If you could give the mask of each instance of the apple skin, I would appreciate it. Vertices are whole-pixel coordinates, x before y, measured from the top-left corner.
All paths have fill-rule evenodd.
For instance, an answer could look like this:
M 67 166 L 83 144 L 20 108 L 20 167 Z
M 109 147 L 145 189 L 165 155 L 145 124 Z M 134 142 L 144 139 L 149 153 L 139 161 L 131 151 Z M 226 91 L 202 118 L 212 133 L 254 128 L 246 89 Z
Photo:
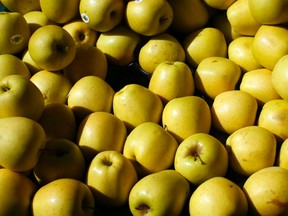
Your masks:
M 37 121 L 41 116 L 43 112 L 44 108 L 44 99 L 42 94 L 38 87 L 29 79 L 23 76 L 18 74 L 19 75 L 9 75 L 3 78 L 0 82 L 0 105 L 1 103 L 0 117 L 21 116 L 29 118 Z
M 93 216 L 95 211 L 95 201 L 93 195 L 91 191 L 87 185 L 81 181 L 75 179 L 67 178 L 61 178 L 53 181 L 43 186 L 37 190 L 32 201 L 32 211 L 34 216 L 52 216 L 59 215 L 82 216 Z
M 96 206 L 109 207 L 118 207 L 122 206 L 128 202 L 129 194 L 132 188 L 138 180 L 137 172 L 131 162 L 124 155 L 119 152 L 111 150 L 107 150 L 99 153 L 94 157 L 90 164 L 87 172 L 86 183 L 90 188 L 94 196 Z
M 28 118 L 22 117 L 7 117 L 5 118 L 0 118 L 0 149 L 1 153 L 0 158 L 0 166 L 6 168 L 13 170 L 13 171 L 24 172 L 31 170 L 37 163 L 42 150 L 45 146 L 46 140 L 46 136 L 44 131 L 40 124 L 35 121 Z
M 148 175 L 139 180 L 133 187 L 130 192 L 129 197 L 129 207 L 131 212 L 134 216 L 149 215 L 164 215 L 175 216 L 180 215 L 184 207 L 184 206 L 190 195 L 190 186 L 187 180 L 180 174 L 174 170 L 164 170 L 159 172 Z
M 39 28 L 32 34 L 29 40 L 28 47 L 29 53 L 34 62 L 42 68 L 49 71 L 57 71 L 61 70 L 70 64 L 73 60 L 76 54 L 76 49 L 77 47 L 72 37 L 66 30 L 61 27 L 57 25 L 47 25 Z
M 34 166 L 33 171 L 34 175 L 37 180 L 39 184 L 44 185 L 57 179 L 64 178 L 70 178 L 79 180 L 83 182 L 86 171 L 86 165 L 84 157 L 78 145 L 70 140 L 66 139 L 53 139 L 46 142 L 45 147 L 42 151 L 38 161 L 36 165 Z
M 19 216 L 27 216 L 31 215 L 31 211 L 32 201 L 33 197 L 37 190 L 36 184 L 34 184 L 28 177 L 23 174 L 4 168 L 0 168 L 0 200 L 2 204 L 0 208 L 0 215 Z
M 228 154 L 226 149 L 224 145 L 217 139 L 211 135 L 206 133 L 197 133 L 188 137 L 182 141 L 177 149 L 175 156 L 174 163 L 175 170 L 181 174 L 192 184 L 196 186 L 200 185 L 205 181 L 209 179 L 217 176 L 224 177 L 228 169 Z

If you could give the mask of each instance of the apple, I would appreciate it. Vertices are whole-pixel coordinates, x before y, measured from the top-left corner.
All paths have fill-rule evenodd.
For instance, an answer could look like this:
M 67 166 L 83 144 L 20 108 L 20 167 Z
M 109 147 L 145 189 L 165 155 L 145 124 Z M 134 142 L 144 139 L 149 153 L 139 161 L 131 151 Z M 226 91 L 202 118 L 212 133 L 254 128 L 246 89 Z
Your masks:
M 138 177 L 135 169 L 130 161 L 124 155 L 119 152 L 112 150 L 107 150 L 99 153 L 94 157 L 90 164 L 88 168 L 87 174 L 86 183 L 90 188 L 94 196 L 96 206 L 107 207 L 113 208 L 122 206 L 128 202 L 129 194 L 132 188 L 138 180 Z
M 288 139 L 285 139 L 280 145 L 278 153 L 276 160 L 276 165 L 280 167 L 284 168 L 288 170 L 288 156 L 287 158 L 288 150 L 287 146 L 288 144 Z
M 31 57 L 28 49 L 27 48 L 24 52 L 23 50 L 22 56 L 22 60 L 28 68 L 30 72 L 31 76 L 32 75 L 36 73 L 41 70 L 43 70 L 40 66 L 35 63 L 35 62 Z
M 288 202 L 288 180 L 288 170 L 277 166 L 273 166 L 271 167 L 267 167 L 260 170 L 251 175 L 245 182 L 243 186 L 243 191 L 245 192 L 248 202 L 251 215 L 287 215 L 288 211 L 288 208 L 286 204 L 284 204 Z
M 0 80 L 6 76 L 8 75 L 17 74 L 22 75 L 25 77 L 30 78 L 31 76 L 30 70 L 29 69 L 25 63 L 19 58 L 17 56 L 10 54 L 1 54 L 0 57 L 0 66 L 1 64 L 0 73 Z
M 39 0 L 23 0 L 19 2 L 20 1 L 14 0 L 1 0 L 2 5 L 3 5 L 10 11 L 17 12 L 23 15 L 30 12 L 31 11 L 37 11 L 41 9 L 40 6 Z
M 118 25 L 119 25 L 122 20 L 124 13 L 125 6 L 124 1 L 125 0 L 108 0 L 104 1 L 98 0 L 81 0 L 79 6 L 79 12 L 84 23 L 85 22 L 88 26 L 88 27 L 98 32 L 105 32 L 110 30 L 114 28 Z
M 95 46 L 96 42 L 98 38 L 98 32 L 95 31 L 87 26 L 86 22 L 85 24 L 81 19 L 74 19 L 69 22 L 65 23 L 62 27 L 72 36 L 77 46 L 87 45 L 90 46 Z
M 190 186 L 187 180 L 180 174 L 174 170 L 164 170 L 146 176 L 139 180 L 133 187 L 130 192 L 129 197 L 129 208 L 131 212 L 134 216 L 147 215 L 168 215 L 173 216 L 180 215 L 190 195 Z
M 0 12 L 0 23 L 1 29 L 3 32 L 0 36 L 0 42 L 1 40 L 0 49 L 0 54 L 18 54 L 22 52 L 27 48 L 29 40 L 30 40 L 31 33 L 28 24 L 23 16 L 23 15 L 18 12 L 2 12 L 4 11 Z M 14 27 L 17 26 L 17 28 Z
M 116 92 L 113 98 L 112 105 L 112 111 L 114 115 L 124 122 L 126 127 L 129 132 L 137 126 L 145 122 L 153 122 L 158 123 L 160 122 L 163 108 L 163 105 L 161 100 L 156 94 L 151 91 L 146 87 L 139 84 L 132 84 L 134 83 L 126 85 L 121 89 Z
M 224 145 L 216 138 L 209 134 L 205 133 L 197 133 L 188 137 L 181 142 L 176 152 L 174 160 L 174 164 L 175 170 L 184 176 L 192 185 L 197 186 L 201 185 L 202 183 L 211 178 L 218 176 L 224 177 L 228 169 L 228 154 L 226 149 Z
M 229 136 L 226 141 L 226 147 L 228 152 L 229 158 L 229 164 L 232 169 L 236 172 L 242 175 L 247 177 L 251 175 L 257 171 L 266 167 L 269 167 L 274 165 L 276 157 L 276 153 L 277 142 L 275 137 L 273 133 L 266 129 L 262 127 L 258 126 L 247 126 L 237 130 Z
M 102 51 L 106 56 L 109 62 L 116 65 L 123 66 L 127 65 L 135 60 L 136 56 L 135 54 L 136 50 L 141 38 L 139 34 L 133 31 L 127 26 L 122 24 L 106 32 L 102 32 L 99 36 L 99 37 L 96 43 L 96 47 Z
M 179 144 L 186 138 L 193 134 L 198 133 L 209 133 L 211 125 L 211 115 L 209 106 L 206 101 L 202 98 L 197 96 L 186 96 L 182 97 L 173 99 L 166 104 L 163 110 L 162 115 L 162 126 L 176 139 Z
M 2 117 L 0 120 L 0 149 L 1 153 L 0 158 L 0 167 L 7 168 L 19 172 L 25 172 L 31 170 L 37 163 L 42 150 L 44 147 L 46 142 L 46 138 L 45 133 L 43 129 L 40 124 L 33 120 L 25 117 Z
M 204 27 L 199 29 L 198 29 L 189 33 L 183 40 L 183 48 L 185 52 L 187 62 L 191 67 L 196 68 L 200 62 L 204 59 L 208 57 L 214 56 L 215 57 L 227 57 L 227 44 L 223 33 L 218 29 L 214 27 Z
M 92 193 L 90 189 L 86 184 L 81 181 L 75 179 L 67 178 L 61 178 L 53 181 L 43 186 L 37 190 L 32 201 L 32 212 L 34 216 L 45 216 L 66 215 L 89 216 L 93 216 L 95 211 L 95 201 Z
M 84 45 L 86 46 L 77 46 L 76 53 L 74 58 L 72 62 L 63 69 L 63 74 L 70 80 L 72 84 L 74 84 L 80 79 L 86 76 L 97 76 L 105 80 L 106 77 L 108 72 L 108 63 L 107 58 L 103 52 L 98 48 L 95 46 L 88 46 Z
M 166 31 L 170 26 L 172 22 L 173 18 L 173 10 L 170 4 L 167 0 L 156 0 L 158 1 L 150 0 L 133 0 L 128 2 L 126 6 L 125 15 L 126 22 L 130 29 L 131 29 L 135 32 L 145 36 L 152 36 L 157 35 Z
M 77 144 L 80 148 L 84 155 L 86 160 L 90 162 L 97 154 L 103 151 L 110 150 L 116 151 L 122 153 L 125 140 L 127 136 L 127 131 L 124 122 L 114 115 L 112 113 L 100 111 L 95 111 L 84 118 L 80 123 L 77 130 L 76 139 Z M 113 136 L 110 135 L 113 134 Z
M 193 76 L 192 71 L 186 63 L 178 61 L 172 62 L 168 61 L 164 61 L 157 66 L 151 76 L 149 81 L 148 88 L 153 92 L 159 96 L 162 101 L 164 105 L 172 99 L 184 96 L 189 96 L 194 95 L 195 89 L 194 80 Z
M 45 70 L 42 70 L 31 76 L 33 77 L 29 78 L 39 89 L 42 93 L 44 100 L 45 105 L 46 105 L 50 103 L 66 103 L 66 99 L 69 92 L 72 87 L 72 84 L 69 79 L 65 76 L 59 71 L 53 71 L 53 72 Z
M 107 82 L 101 78 L 97 76 L 89 75 L 91 76 L 85 76 L 77 81 L 72 87 L 68 95 L 67 100 L 67 104 L 72 110 L 74 114 L 77 121 L 82 121 L 85 117 L 93 112 L 98 111 L 112 112 L 112 105 L 115 92 L 111 86 Z
M 255 124 L 258 108 L 258 104 L 256 98 L 246 92 L 237 89 L 223 92 L 217 95 L 214 100 L 211 106 L 211 113 L 212 125 L 215 129 L 219 131 L 230 135 L 234 132 L 239 129 L 247 126 L 251 126 Z
M 143 176 L 163 170 L 171 168 L 173 165 L 175 153 L 178 147 L 178 144 L 175 138 L 170 134 L 162 127 L 158 124 L 154 122 L 144 122 L 133 129 L 128 135 L 124 144 L 123 155 L 131 161 L 136 169 L 139 176 Z M 158 158 L 161 157 L 161 160 Z
M 28 47 L 29 53 L 34 62 L 42 68 L 49 71 L 56 71 L 61 70 L 70 64 L 73 60 L 76 54 L 76 45 L 72 37 L 66 30 L 61 27 L 57 25 L 47 25 L 37 29 L 31 36 L 29 40 Z
M 25 117 L 30 118 L 37 121 L 41 117 L 44 107 L 44 99 L 40 90 L 31 80 L 26 77 L 18 74 L 9 75 L 1 79 L 0 84 L 0 102 L 1 106 L 0 113 L 0 117 L 17 116 L 21 116 Z
M 221 1 L 217 0 L 204 0 L 205 4 L 212 8 L 220 10 L 226 10 L 236 1 L 238 0 L 219 0 Z
M 190 216 L 195 216 L 202 215 L 200 216 L 221 215 L 229 215 L 246 216 L 248 213 L 248 202 L 246 197 L 242 189 L 237 184 L 230 180 L 224 177 L 214 177 L 204 182 L 195 189 L 190 198 L 189 203 L 189 212 Z
M 60 138 L 67 139 L 74 141 L 76 136 L 77 128 L 77 123 L 72 110 L 67 104 L 61 103 L 51 103 L 46 105 L 45 106 L 43 112 L 38 122 L 41 125 L 45 132 L 47 141 L 54 139 Z
M 195 87 L 198 91 L 204 95 L 210 97 L 208 98 L 214 99 L 219 94 L 223 92 L 231 90 L 235 90 L 240 79 L 242 74 L 241 69 L 238 64 L 228 58 L 224 57 L 216 57 L 212 56 L 204 59 L 199 63 L 194 73 Z
M 10 170 L 11 169 L 1 168 L 0 171 L 0 200 L 2 204 L 0 210 L 0 215 L 11 215 L 26 216 L 31 215 L 31 211 L 32 201 L 33 197 L 37 190 L 36 185 L 28 177 L 21 173 Z
M 41 10 L 47 17 L 49 19 L 56 23 L 60 24 L 64 24 L 72 20 L 73 19 L 78 17 L 80 0 L 76 0 L 72 1 L 68 0 L 48 0 L 50 1 L 43 0 L 39 0 Z
M 141 46 L 139 52 L 138 57 L 138 61 L 141 68 L 142 69 L 148 74 L 152 74 L 157 66 L 161 63 L 165 61 L 179 61 L 184 62 L 185 60 L 185 52 L 183 47 L 179 40 L 176 37 L 169 33 L 165 32 L 165 33 L 160 34 L 150 37 L 149 37 L 148 41 Z
M 33 168 L 33 173 L 36 179 L 40 185 L 44 185 L 53 181 L 57 179 L 64 178 L 70 178 L 79 180 L 83 182 L 86 172 L 86 165 L 84 157 L 78 145 L 70 140 L 66 139 L 59 139 L 55 138 L 57 139 L 52 139 L 46 142 L 45 147 L 42 152 L 37 163 Z

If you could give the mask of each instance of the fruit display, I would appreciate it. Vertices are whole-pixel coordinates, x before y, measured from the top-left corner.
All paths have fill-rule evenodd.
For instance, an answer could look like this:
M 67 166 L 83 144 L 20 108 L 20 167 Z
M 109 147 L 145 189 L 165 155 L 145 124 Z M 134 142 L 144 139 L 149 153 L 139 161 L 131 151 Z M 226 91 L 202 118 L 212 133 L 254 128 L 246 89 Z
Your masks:
M 0 216 L 195 216 L 225 216 L 288 215 L 288 16 L 288 0 L 73 0 L 0 0 L 0 135 Z

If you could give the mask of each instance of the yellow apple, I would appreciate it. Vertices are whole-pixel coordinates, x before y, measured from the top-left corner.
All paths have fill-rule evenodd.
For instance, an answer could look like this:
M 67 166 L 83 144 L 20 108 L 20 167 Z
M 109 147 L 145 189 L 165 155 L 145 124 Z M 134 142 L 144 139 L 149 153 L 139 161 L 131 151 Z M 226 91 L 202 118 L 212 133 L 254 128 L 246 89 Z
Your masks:
M 63 70 L 64 75 L 74 84 L 79 80 L 84 77 L 94 75 L 92 76 L 97 76 L 102 79 L 105 80 L 106 77 L 108 72 L 108 62 L 106 57 L 104 53 L 98 48 L 94 46 L 77 46 L 76 53 L 75 57 L 74 58 L 70 64 L 66 66 Z
M 254 17 L 251 13 L 249 5 L 248 0 L 236 0 L 227 10 L 227 18 L 231 24 L 232 28 L 238 33 L 244 36 L 254 36 L 258 30 L 261 26 L 261 24 L 256 21 Z
M 187 180 L 180 174 L 174 170 L 164 170 L 146 176 L 138 181 L 133 187 L 129 195 L 129 207 L 131 212 L 134 216 L 149 215 L 164 215 L 175 216 L 180 215 L 190 195 L 190 186 Z
M 197 29 L 205 27 L 208 23 L 210 17 L 209 14 L 208 9 L 204 3 L 200 0 L 192 0 L 194 1 L 186 0 L 182 0 L 179 4 L 179 0 L 168 0 L 173 10 L 173 19 L 171 24 L 169 28 L 170 28 L 175 32 L 179 34 L 182 34 L 189 33 L 196 30 Z
M 131 29 L 135 32 L 147 36 L 153 36 L 165 32 L 170 26 L 172 22 L 173 18 L 173 10 L 170 4 L 167 0 L 156 0 L 158 1 L 151 0 L 139 1 L 136 0 L 132 1 L 128 1 L 125 12 L 125 19 L 128 26 Z
M 186 60 L 189 64 L 191 67 L 196 68 L 201 61 L 206 58 L 211 56 L 218 57 L 227 57 L 227 44 L 223 33 L 218 29 L 214 27 L 203 27 L 205 28 L 198 29 L 190 33 L 184 38 L 183 43 L 183 47 L 185 51 L 186 55 Z
M 117 117 L 111 113 L 101 111 L 97 111 L 90 114 L 84 119 L 80 123 L 77 130 L 76 142 L 79 146 L 84 155 L 86 160 L 90 161 L 100 152 L 107 150 L 111 150 L 116 151 L 122 153 L 125 140 L 127 136 L 127 131 L 124 122 Z M 110 135 L 113 134 L 113 136 Z
M 115 92 L 111 86 L 107 82 L 101 78 L 97 76 L 89 75 L 91 76 L 86 76 L 77 81 L 72 87 L 69 93 L 67 100 L 67 104 L 72 110 L 77 120 L 78 121 L 82 121 L 85 117 L 93 112 L 97 111 L 112 112 L 112 105 Z
M 262 24 L 269 24 L 271 25 L 284 24 L 288 22 L 288 2 L 285 0 L 278 0 L 274 1 L 264 0 L 258 1 L 260 0 L 248 0 L 249 6 L 251 13 L 257 21 L 258 22 Z
M 202 98 L 197 96 L 186 96 L 182 97 L 173 99 L 166 104 L 163 110 L 162 117 L 162 124 L 165 129 L 174 136 L 175 139 L 180 143 L 186 138 L 193 134 L 198 133 L 209 133 L 211 125 L 211 114 L 209 106 L 206 101 Z
M 48 0 L 50 1 L 43 0 L 39 0 L 41 10 L 47 17 L 49 19 L 55 22 L 55 23 L 64 24 L 68 22 L 77 17 L 78 17 L 79 13 L 79 8 L 80 0 L 72 0 L 74 1 L 66 0 Z
M 269 101 L 265 103 L 260 111 L 257 124 L 262 127 L 267 129 L 273 133 L 280 142 L 288 138 L 288 133 L 287 129 L 288 125 L 288 118 L 286 117 L 288 114 L 288 101 L 287 101 L 283 99 L 275 99 Z
M 229 59 L 225 57 L 215 57 L 211 56 L 204 59 L 199 63 L 195 71 L 194 75 L 195 87 L 198 91 L 204 95 L 210 97 L 208 98 L 214 99 L 218 95 L 223 92 L 236 89 L 236 86 L 241 77 L 241 69 L 238 64 Z
M 274 67 L 277 61 L 283 56 L 287 54 L 288 54 L 288 30 L 286 27 L 277 25 L 261 25 L 254 37 L 253 43 L 252 46 L 252 53 L 256 60 L 264 67 L 268 69 L 273 70 Z
M 31 80 L 23 76 L 18 74 L 14 75 L 9 75 L 1 79 L 0 84 L 0 102 L 1 106 L 0 113 L 0 118 L 4 117 L 13 116 L 21 116 L 29 118 L 37 121 L 41 117 L 44 107 L 44 99 L 40 90 Z
M 28 177 L 23 174 L 13 171 L 9 169 L 1 168 L 0 171 L 0 200 L 2 204 L 0 208 L 0 215 L 10 215 L 27 216 L 31 215 L 31 211 L 32 201 L 33 197 L 37 190 L 36 185 Z
M 222 143 L 218 139 L 207 133 L 197 133 L 190 136 L 185 139 L 180 143 L 175 155 L 174 164 L 175 170 L 184 176 L 192 185 L 197 186 L 201 185 L 202 183 L 211 178 L 218 176 L 225 177 L 228 167 L 228 156 L 227 151 Z
M 70 80 L 59 71 L 53 71 L 53 72 L 45 70 L 42 70 L 31 76 L 30 80 L 37 86 L 42 93 L 44 100 L 45 105 L 49 104 L 50 103 L 66 103 L 66 99 L 71 88 L 72 88 L 72 84 Z
M 27 48 L 29 40 L 30 40 L 31 33 L 28 24 L 23 16 L 23 15 L 18 12 L 0 12 L 0 24 L 2 32 L 0 36 L 0 42 L 1 40 L 0 49 L 0 54 L 18 54 L 22 52 Z
M 276 157 L 276 150 L 277 144 L 276 139 L 273 133 L 266 129 L 262 127 L 258 126 L 247 126 L 237 130 L 228 137 L 226 141 L 226 147 L 229 154 L 229 164 L 234 171 L 244 176 L 249 176 L 261 169 L 274 165 Z
M 248 71 L 254 70 L 258 69 L 263 68 L 258 62 L 255 58 L 252 53 L 252 46 L 254 38 L 255 37 L 249 36 L 240 36 L 229 43 L 228 48 L 228 58 L 236 63 L 241 69 L 242 73 L 246 73 Z
M 138 58 L 139 64 L 142 69 L 146 72 L 150 74 L 152 74 L 157 66 L 161 63 L 165 61 L 179 61 L 184 62 L 185 60 L 185 52 L 180 42 L 176 37 L 169 33 L 163 33 L 150 37 L 146 43 L 140 48 Z
M 210 7 L 214 8 L 215 9 L 222 10 L 226 10 L 236 1 L 238 0 L 204 0 L 205 4 L 206 4 Z
M 276 165 L 278 165 L 280 167 L 284 168 L 288 170 L 288 156 L 287 158 L 288 152 L 288 139 L 285 139 L 281 144 L 280 142 L 280 146 L 279 151 L 277 156 Z
M 127 65 L 135 60 L 136 57 L 135 54 L 136 49 L 139 43 L 141 38 L 139 34 L 131 30 L 128 26 L 124 25 L 120 25 L 107 32 L 102 32 L 99 36 L 99 37 L 96 43 L 96 47 L 102 51 L 106 56 L 109 62 L 113 64 L 123 66 Z
M 38 183 L 43 186 L 57 179 L 64 178 L 69 178 L 76 179 L 83 182 L 86 174 L 86 165 L 84 157 L 78 145 L 70 140 L 66 139 L 59 139 L 55 138 L 57 139 L 52 139 L 46 142 L 45 147 L 42 151 L 37 164 L 33 168 L 33 173 Z
M 123 155 L 131 161 L 136 169 L 139 176 L 143 176 L 163 170 L 171 168 L 173 164 L 174 160 L 174 156 L 176 151 L 178 147 L 178 143 L 174 137 L 162 127 L 158 124 L 154 122 L 144 122 L 133 129 L 129 134 L 124 144 Z M 159 156 L 161 156 L 161 160 L 159 160 Z
M 148 88 L 153 92 L 158 95 L 164 104 L 165 104 L 172 99 L 184 96 L 189 96 L 194 95 L 195 89 L 194 80 L 192 72 L 188 65 L 184 62 L 177 61 L 173 62 L 168 61 L 164 61 L 157 66 L 151 76 L 149 81 Z
M 95 201 L 92 193 L 90 189 L 86 184 L 81 181 L 75 179 L 67 178 L 61 178 L 53 181 L 43 186 L 37 190 L 32 201 L 32 211 L 34 216 L 49 216 L 62 215 L 93 216 L 95 211 Z
M 195 190 L 192 194 L 189 201 L 189 212 L 190 216 L 212 216 L 210 215 L 218 216 L 227 215 L 242 216 L 246 216 L 248 213 L 248 202 L 246 197 L 244 193 L 240 187 L 232 181 L 224 177 L 215 177 L 206 181 L 199 186 Z
M 86 23 L 85 23 L 80 19 L 74 19 L 64 24 L 63 27 L 73 38 L 77 46 L 81 46 L 85 45 L 91 46 L 95 46 L 96 42 L 98 38 L 98 32 L 88 27 Z
M 104 1 L 98 0 L 81 0 L 79 6 L 79 12 L 83 21 L 88 25 L 88 27 L 98 32 L 105 32 L 110 30 L 119 25 L 122 20 L 124 13 L 125 7 L 124 0 L 108 0 Z
M 123 88 L 116 92 L 113 98 L 113 111 L 114 115 L 124 122 L 128 131 L 130 131 L 142 123 L 147 122 L 153 122 L 158 123 L 160 122 L 163 108 L 162 100 L 154 93 L 146 87 L 139 84 L 126 84 Z
M 237 130 L 243 127 L 247 126 L 251 126 L 255 123 L 258 106 L 257 100 L 253 96 L 246 92 L 239 90 L 231 90 L 229 91 L 223 92 L 216 96 L 212 104 L 211 111 L 212 124 L 215 129 L 227 134 L 231 134 Z
M 272 82 L 272 71 L 266 68 L 262 68 L 253 70 L 247 72 L 243 75 L 239 85 L 239 89 L 248 93 L 255 97 L 257 99 L 259 106 L 263 106 L 268 101 L 281 98 L 277 92 Z M 284 81 L 284 76 L 280 79 Z M 279 81 L 276 85 L 280 85 Z
M 23 172 L 31 170 L 35 166 L 38 161 L 41 151 L 44 147 L 46 142 L 46 138 L 45 133 L 43 129 L 40 124 L 33 120 L 29 119 L 25 117 L 6 117 L 4 118 L 0 118 L 0 149 L 1 153 L 0 158 L 0 166 L 6 168 L 10 169 L 14 171 Z
M 43 69 L 37 64 L 35 62 L 31 57 L 28 49 L 27 49 L 23 52 L 22 59 L 22 60 L 28 68 L 30 72 L 31 76 L 32 75 L 36 73 L 41 70 Z
M 129 195 L 132 188 L 138 181 L 138 177 L 135 169 L 130 161 L 124 155 L 119 152 L 111 150 L 107 150 L 101 152 L 94 157 L 89 166 L 87 172 L 86 183 L 90 188 L 94 196 L 95 200 L 96 206 L 107 207 L 118 207 L 122 206 L 128 202 Z
M 286 204 L 288 201 L 288 170 L 277 166 L 274 166 L 261 169 L 250 176 L 245 182 L 243 188 L 247 198 L 249 206 L 250 215 L 288 215 L 288 207 Z
M 14 0 L 1 0 L 2 5 L 4 5 L 9 11 L 18 12 L 22 14 L 23 15 L 32 11 L 37 11 L 41 9 L 39 0 L 24 0 L 20 1 Z
M 45 105 L 43 112 L 38 122 L 41 125 L 45 132 L 47 141 L 59 138 L 68 139 L 72 141 L 76 138 L 77 125 L 75 124 L 77 123 L 73 112 L 71 108 L 67 105 L 63 103 L 52 103 Z
M 17 74 L 22 75 L 25 77 L 30 78 L 31 76 L 30 70 L 29 69 L 25 63 L 19 58 L 17 56 L 10 54 L 1 54 L 0 57 L 0 66 L 1 64 L 0 73 L 0 80 L 6 76 L 8 75 Z

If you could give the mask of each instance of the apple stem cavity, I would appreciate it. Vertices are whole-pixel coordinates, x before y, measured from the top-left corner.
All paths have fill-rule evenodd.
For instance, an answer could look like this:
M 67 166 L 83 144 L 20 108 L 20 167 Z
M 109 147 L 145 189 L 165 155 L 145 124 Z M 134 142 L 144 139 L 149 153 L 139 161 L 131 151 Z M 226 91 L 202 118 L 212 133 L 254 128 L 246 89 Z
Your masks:
M 140 211 L 140 214 L 145 216 L 146 215 L 149 213 L 150 209 L 150 207 L 149 206 L 145 204 L 141 204 L 141 205 L 134 208 L 138 211 Z
M 6 86 L 3 86 L 1 87 L 2 91 L 6 92 L 10 90 L 10 87 Z

